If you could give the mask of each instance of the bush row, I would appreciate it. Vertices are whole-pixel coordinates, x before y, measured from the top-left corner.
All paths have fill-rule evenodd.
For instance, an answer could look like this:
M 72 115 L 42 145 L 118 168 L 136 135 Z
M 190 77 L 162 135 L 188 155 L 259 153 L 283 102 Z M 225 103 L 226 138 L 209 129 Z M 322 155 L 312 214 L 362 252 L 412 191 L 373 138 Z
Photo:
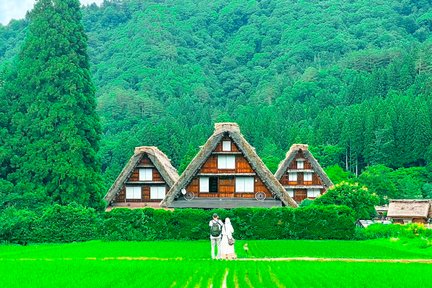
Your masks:
M 372 239 L 383 238 L 417 238 L 415 237 L 423 238 L 427 238 L 432 239 L 432 229 L 428 229 L 423 225 L 414 223 L 406 225 L 394 224 L 382 224 L 378 223 L 369 226 L 364 229 L 359 227 L 356 231 L 356 235 L 355 239 L 360 240 Z
M 115 209 L 110 212 L 99 213 L 92 209 L 71 204 L 67 206 L 54 205 L 41 211 L 18 210 L 14 208 L 7 208 L 0 213 L 0 239 L 6 242 L 23 244 L 34 242 L 68 242 L 94 240 L 96 239 L 112 241 L 124 240 L 129 241 L 163 240 L 168 239 L 194 240 L 209 238 L 209 222 L 213 213 L 218 213 L 222 220 L 226 217 L 230 217 L 235 231 L 234 238 L 241 239 L 353 239 L 355 235 L 355 229 L 353 211 L 345 206 L 310 206 L 302 208 L 274 208 L 270 209 L 260 208 L 240 208 L 229 210 L 218 209 L 214 210 L 184 209 L 171 211 L 152 209 Z

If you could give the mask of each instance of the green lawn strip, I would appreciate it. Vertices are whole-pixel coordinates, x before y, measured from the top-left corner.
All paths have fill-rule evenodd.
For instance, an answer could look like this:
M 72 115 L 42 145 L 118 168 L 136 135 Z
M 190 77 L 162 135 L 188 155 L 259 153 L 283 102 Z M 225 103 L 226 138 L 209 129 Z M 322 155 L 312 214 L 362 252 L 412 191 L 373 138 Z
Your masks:
M 355 258 L 359 259 L 363 258 L 370 259 L 413 259 L 432 258 L 432 248 L 420 248 L 416 240 L 411 239 L 407 240 L 401 240 L 393 242 L 388 239 L 377 239 L 375 240 L 360 241 L 314 240 L 255 240 L 247 241 L 251 257 L 259 258 L 298 257 L 343 258 Z
M 394 242 L 387 239 L 377 239 L 375 240 L 359 241 L 313 240 L 241 240 L 236 242 L 236 251 L 239 258 L 263 258 L 302 257 L 376 259 L 432 259 L 432 248 L 421 248 L 420 244 L 421 239 L 402 239 Z M 21 258 L 40 259 L 61 259 L 65 258 L 78 259 L 92 258 L 141 257 L 194 259 L 208 259 L 210 255 L 210 241 L 163 241 L 141 242 L 110 242 L 94 241 L 78 243 L 60 244 L 35 244 L 26 246 L 10 245 L 0 245 L 0 259 L 17 259 Z M 242 246 L 248 242 L 249 254 L 245 253 Z
M 20 246 L 10 245 L 0 246 L 0 258 L 15 258 L 19 257 L 38 258 L 82 258 L 93 257 L 97 258 L 112 257 L 148 257 L 171 258 L 193 258 L 191 259 L 210 257 L 210 241 L 175 241 L 129 242 L 113 242 L 91 241 L 90 242 L 59 244 L 36 244 L 25 246 Z
M 2 287 L 169 287 L 221 287 L 225 271 L 228 270 L 227 287 L 247 287 L 251 285 L 255 287 L 417 287 L 429 287 L 432 282 L 432 265 L 428 264 L 408 263 L 359 263 L 327 262 L 275 262 L 253 261 L 249 262 L 229 261 L 196 260 L 172 261 L 122 261 L 114 260 L 104 261 L 100 260 L 92 261 L 79 260 L 63 261 L 9 261 L 0 261 L 0 276 L 2 280 Z

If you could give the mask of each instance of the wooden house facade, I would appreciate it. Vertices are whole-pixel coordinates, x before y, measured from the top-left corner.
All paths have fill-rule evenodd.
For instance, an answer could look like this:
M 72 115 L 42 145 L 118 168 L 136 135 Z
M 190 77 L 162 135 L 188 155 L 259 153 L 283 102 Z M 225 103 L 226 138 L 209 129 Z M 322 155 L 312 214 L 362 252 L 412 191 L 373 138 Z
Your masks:
M 402 199 L 400 200 L 390 200 L 388 209 L 387 218 L 393 221 L 393 223 L 405 224 L 412 223 L 428 223 L 428 220 L 432 218 L 432 199 L 426 199 L 422 200 L 418 199 Z
M 180 208 L 221 208 L 252 207 L 297 206 L 295 202 L 291 199 L 282 186 L 275 178 L 256 153 L 254 148 L 248 143 L 240 132 L 239 126 L 235 123 L 216 123 L 214 132 L 171 189 L 161 204 L 165 207 Z M 184 195 L 193 195 L 188 200 Z
M 333 184 L 320 165 L 308 149 L 308 145 L 304 144 L 293 144 L 287 153 L 285 158 L 279 165 L 278 169 L 275 174 L 276 179 L 281 183 L 289 195 L 298 203 L 307 198 L 309 199 L 313 199 L 325 193 Z
M 177 171 L 171 164 L 166 155 L 156 147 L 152 146 L 144 146 L 135 148 L 134 154 L 124 168 L 105 196 L 108 205 L 107 210 L 117 207 L 140 208 L 149 207 L 158 208 L 161 201 L 165 198 L 166 194 L 169 190 L 179 178 Z

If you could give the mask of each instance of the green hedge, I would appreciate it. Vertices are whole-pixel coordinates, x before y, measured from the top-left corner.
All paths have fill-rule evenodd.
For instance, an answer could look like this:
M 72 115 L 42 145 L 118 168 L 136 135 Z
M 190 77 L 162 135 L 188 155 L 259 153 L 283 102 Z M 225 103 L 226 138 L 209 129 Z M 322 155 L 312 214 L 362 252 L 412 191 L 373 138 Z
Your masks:
M 239 208 L 230 210 L 218 209 L 214 210 L 182 209 L 172 211 L 149 209 L 115 209 L 110 212 L 97 213 L 94 209 L 71 205 L 65 206 L 55 205 L 38 212 L 8 208 L 0 213 L 0 236 L 3 241 L 23 244 L 31 242 L 62 242 L 85 241 L 98 239 L 110 241 L 139 241 L 173 239 L 189 240 L 208 239 L 209 235 L 208 223 L 213 213 L 218 213 L 222 220 L 226 217 L 230 217 L 235 231 L 235 239 L 353 239 L 355 235 L 355 229 L 353 211 L 345 206 L 310 206 L 302 208 Z

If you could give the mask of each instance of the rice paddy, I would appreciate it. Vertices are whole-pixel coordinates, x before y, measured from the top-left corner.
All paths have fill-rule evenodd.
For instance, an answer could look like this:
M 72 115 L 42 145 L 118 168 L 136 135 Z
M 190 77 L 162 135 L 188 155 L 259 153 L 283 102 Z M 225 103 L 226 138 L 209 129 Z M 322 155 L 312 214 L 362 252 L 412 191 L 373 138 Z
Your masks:
M 59 244 L 47 244 L 23 246 L 8 245 L 0 246 L 0 265 L 1 287 L 236 287 L 429 287 L 432 282 L 432 264 L 418 263 L 406 263 L 364 262 L 379 259 L 432 259 L 432 248 L 425 248 L 413 240 L 395 240 L 382 239 L 366 241 L 336 241 L 276 240 L 236 241 L 236 249 L 239 257 L 244 260 L 232 261 L 213 261 L 209 259 L 209 242 L 205 241 L 118 242 L 104 242 L 96 241 L 81 243 Z M 311 257 L 322 258 L 306 261 L 274 261 L 281 257 Z M 243 247 L 246 242 L 249 249 L 245 252 Z M 336 260 L 329 263 L 321 260 Z M 351 262 L 359 259 L 363 262 Z

